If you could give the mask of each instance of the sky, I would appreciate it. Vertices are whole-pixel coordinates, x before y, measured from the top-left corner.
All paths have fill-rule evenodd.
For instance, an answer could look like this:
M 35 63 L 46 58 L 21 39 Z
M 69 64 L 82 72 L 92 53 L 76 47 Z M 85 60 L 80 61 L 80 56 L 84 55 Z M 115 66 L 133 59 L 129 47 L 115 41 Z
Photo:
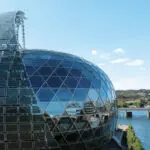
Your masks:
M 27 18 L 25 21 L 26 48 L 39 48 L 60 51 L 77 55 L 91 61 L 105 71 L 114 84 L 115 89 L 150 89 L 150 18 L 150 1 L 148 0 L 140 1 L 142 0 L 127 0 L 123 1 L 117 0 L 47 0 L 0 0 L 1 3 L 0 8 L 0 13 L 17 10 L 21 10 L 25 12 Z

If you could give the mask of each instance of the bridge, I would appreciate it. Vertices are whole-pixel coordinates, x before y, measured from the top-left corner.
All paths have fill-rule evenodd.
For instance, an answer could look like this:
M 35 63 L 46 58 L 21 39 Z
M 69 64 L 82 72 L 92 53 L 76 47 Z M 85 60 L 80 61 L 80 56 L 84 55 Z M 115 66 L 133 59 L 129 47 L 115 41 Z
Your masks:
M 132 112 L 135 111 L 147 111 L 147 118 L 150 119 L 150 108 L 138 108 L 134 107 L 136 108 L 132 107 L 134 108 L 118 108 L 118 110 L 122 110 L 126 112 L 126 118 L 132 118 Z
M 127 110 L 125 111 L 132 110 L 130 111 L 135 110 L 135 111 L 138 110 L 143 110 L 141 111 L 145 110 L 150 111 L 150 108 L 136 108 L 132 107 L 134 108 L 118 108 L 118 110 Z

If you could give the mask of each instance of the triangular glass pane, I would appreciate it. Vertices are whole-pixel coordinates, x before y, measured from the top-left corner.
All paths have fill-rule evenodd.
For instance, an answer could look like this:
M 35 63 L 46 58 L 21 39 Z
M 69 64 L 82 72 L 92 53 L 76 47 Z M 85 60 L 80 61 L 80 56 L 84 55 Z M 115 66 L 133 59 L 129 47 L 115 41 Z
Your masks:
M 76 69 L 72 68 L 70 71 L 70 75 L 71 73 L 73 77 L 80 77 L 82 74 L 82 70 L 78 69 Z
M 36 93 L 37 92 L 39 88 L 33 88 L 34 92 Z
M 40 75 L 38 71 L 37 71 L 32 75 Z
M 64 88 L 62 88 L 57 92 L 57 96 L 60 101 L 69 101 L 71 98 L 73 94 L 71 94 L 73 93 L 68 90 Z
M 50 76 L 48 76 L 42 76 L 45 82 L 49 77 Z
M 91 100 L 93 101 L 97 101 L 97 100 L 99 96 L 96 90 L 94 89 L 89 89 L 88 95 Z
M 31 77 L 30 78 L 30 82 L 32 87 L 40 87 L 43 83 L 44 82 L 42 78 L 39 76 L 33 76 Z
M 35 70 L 32 66 L 26 66 L 25 69 L 26 69 L 26 73 L 29 75 L 31 75 L 35 72 L 36 68 Z
M 78 88 L 90 88 L 91 84 L 91 79 L 89 78 L 81 78 L 78 85 Z
M 67 76 L 69 69 L 70 68 L 57 68 L 55 72 L 56 72 L 57 76 Z
M 66 102 L 61 102 L 55 99 L 56 100 L 52 100 L 48 105 L 46 109 L 46 110 L 50 116 L 61 116 L 64 112 L 66 106 Z
M 69 68 L 72 66 L 73 62 L 73 61 L 64 60 L 61 65 L 64 67 Z
M 43 101 L 44 102 L 48 100 L 49 101 L 51 101 L 54 95 L 54 93 L 49 89 L 51 88 L 40 88 L 40 89 L 37 94 L 37 96 L 41 102 Z
M 49 76 L 52 72 L 53 70 L 49 67 L 42 67 L 37 71 L 41 74 L 39 75 L 43 75 L 46 76 L 44 75 Z
M 95 78 L 94 77 L 91 83 L 92 88 L 96 88 L 96 89 L 100 88 L 101 84 L 100 80 L 98 80 Z
M 46 60 L 42 59 L 34 59 L 32 62 L 32 66 L 36 68 L 38 68 L 45 64 Z
M 62 82 L 62 79 L 61 81 L 59 77 L 52 77 L 50 78 L 49 78 L 47 82 L 50 87 L 56 88 L 57 86 L 57 88 L 61 86 Z
M 40 88 L 40 89 L 36 95 L 37 95 L 38 100 L 38 104 L 39 104 L 42 111 L 45 112 L 47 107 L 49 103 L 52 99 L 54 95 L 54 93 L 48 88 Z
M 80 89 L 79 88 L 75 89 L 75 90 L 72 100 L 80 102 L 80 101 L 83 102 L 86 98 L 88 94 L 88 90 L 90 89 Z
M 45 83 L 41 86 L 44 87 L 48 87 L 50 86 L 46 83 Z
M 78 84 L 79 80 L 78 78 L 67 77 L 65 80 L 65 85 L 69 88 L 76 88 Z

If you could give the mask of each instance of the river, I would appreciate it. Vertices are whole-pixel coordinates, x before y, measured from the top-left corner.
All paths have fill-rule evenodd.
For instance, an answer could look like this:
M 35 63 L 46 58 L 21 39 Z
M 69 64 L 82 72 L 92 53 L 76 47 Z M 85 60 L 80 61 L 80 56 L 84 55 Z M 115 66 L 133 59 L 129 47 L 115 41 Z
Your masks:
M 150 150 L 150 120 L 147 119 L 147 112 L 145 111 L 133 111 L 133 118 L 131 119 L 126 119 L 125 116 L 125 111 L 119 111 L 118 114 L 118 120 L 117 124 L 123 124 L 127 125 L 131 124 L 134 127 L 135 133 L 137 136 L 141 141 L 143 145 L 144 149 L 145 150 Z

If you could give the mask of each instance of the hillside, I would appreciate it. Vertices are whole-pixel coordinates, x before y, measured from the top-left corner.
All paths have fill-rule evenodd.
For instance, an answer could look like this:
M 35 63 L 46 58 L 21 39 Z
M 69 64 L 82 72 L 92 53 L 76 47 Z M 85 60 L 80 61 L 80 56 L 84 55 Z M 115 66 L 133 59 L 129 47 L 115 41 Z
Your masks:
M 142 89 L 140 90 L 117 90 L 116 93 L 117 98 L 118 102 L 118 106 L 121 107 L 127 107 L 131 106 L 142 107 L 146 107 L 150 106 L 150 90 Z

